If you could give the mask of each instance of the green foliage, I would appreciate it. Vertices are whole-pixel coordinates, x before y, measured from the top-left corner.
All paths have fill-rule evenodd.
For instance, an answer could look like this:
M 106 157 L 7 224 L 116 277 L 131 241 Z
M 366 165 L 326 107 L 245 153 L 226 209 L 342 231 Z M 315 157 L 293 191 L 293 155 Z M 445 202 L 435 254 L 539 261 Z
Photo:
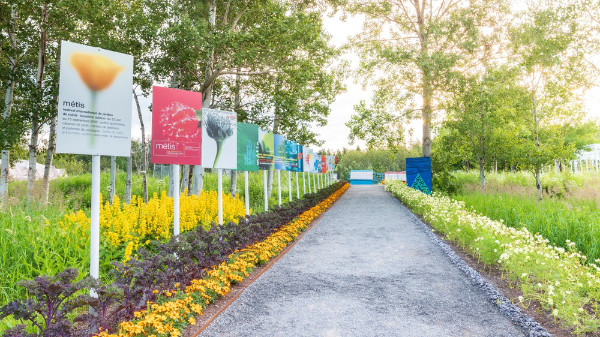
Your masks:
M 376 89 L 371 108 L 364 101 L 354 107 L 357 113 L 348 124 L 351 129 L 351 139 L 365 139 L 371 147 L 376 144 L 397 144 L 401 142 L 408 121 L 415 118 L 423 118 L 423 154 L 429 157 L 431 152 L 430 143 L 431 124 L 438 109 L 434 100 L 444 100 L 444 95 L 462 76 L 461 71 L 468 71 L 481 52 L 480 25 L 493 26 L 495 17 L 501 17 L 506 7 L 504 2 L 480 0 L 476 1 L 432 2 L 393 2 L 381 0 L 366 1 L 348 1 L 349 12 L 363 15 L 365 19 L 362 32 L 353 38 L 351 43 L 361 54 L 359 75 L 363 84 L 373 85 Z
M 565 201 L 553 199 L 547 199 L 539 201 L 534 197 L 521 196 L 506 194 L 481 194 L 476 192 L 454 196 L 458 200 L 464 201 L 467 206 L 472 207 L 479 213 L 496 220 L 503 220 L 507 226 L 518 228 L 526 227 L 530 232 L 540 234 L 554 245 L 568 249 L 567 240 L 575 242 L 578 250 L 588 256 L 588 262 L 600 258 L 600 227 L 596 224 L 600 223 L 600 210 L 595 200 Z
M 387 149 L 375 149 L 362 151 L 360 150 L 348 150 L 338 155 L 339 161 L 337 169 L 339 179 L 345 179 L 349 174 L 351 170 L 372 170 L 376 172 L 397 171 L 405 171 L 405 159 L 408 157 L 420 157 L 420 148 L 415 145 L 412 149 L 408 149 L 401 147 L 393 150 Z
M 553 171 L 543 173 L 541 180 L 544 187 L 544 196 L 561 199 L 595 199 L 594 194 L 590 192 L 600 188 L 600 178 L 595 171 L 573 174 L 568 171 L 559 172 Z M 488 173 L 486 178 L 488 186 L 486 190 L 492 193 L 508 193 L 526 196 L 532 196 L 535 182 L 532 178 L 534 174 L 533 172 L 524 171 L 508 172 L 500 171 L 496 173 Z M 459 187 L 455 192 L 457 194 L 462 194 L 475 189 L 478 184 L 479 172 L 473 171 L 457 171 L 451 173 L 450 178 L 453 184 Z

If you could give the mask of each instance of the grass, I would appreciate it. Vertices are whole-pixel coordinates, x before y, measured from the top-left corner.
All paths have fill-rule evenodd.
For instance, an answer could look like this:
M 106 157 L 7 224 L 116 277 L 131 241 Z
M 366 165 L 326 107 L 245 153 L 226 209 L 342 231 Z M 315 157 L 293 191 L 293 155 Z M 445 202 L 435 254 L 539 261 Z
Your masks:
M 478 212 L 495 220 L 503 220 L 506 225 L 519 229 L 525 226 L 531 233 L 538 233 L 555 245 L 567 249 L 566 239 L 575 242 L 577 249 L 587 255 L 589 260 L 593 261 L 600 258 L 600 210 L 595 200 L 573 200 L 569 201 L 554 199 L 547 199 L 540 201 L 533 197 L 505 194 L 484 194 L 475 192 L 455 196 L 454 198 L 465 202 L 466 206 L 471 207 Z
M 463 202 L 479 213 L 496 220 L 503 220 L 506 225 L 519 229 L 525 227 L 532 233 L 538 233 L 555 245 L 567 249 L 566 239 L 575 242 L 577 249 L 587 255 L 589 262 L 600 258 L 600 173 L 591 171 L 575 174 L 568 172 L 550 172 L 542 175 L 543 199 L 537 200 L 534 176 L 529 172 L 503 172 L 486 174 L 486 191 L 482 192 L 479 186 L 479 171 L 455 172 L 452 177 L 460 187 L 459 192 L 451 197 Z
M 593 171 L 587 171 L 574 174 L 566 171 L 558 173 L 553 171 L 544 173 L 541 180 L 544 194 L 545 197 L 562 199 L 570 199 L 585 200 L 592 199 L 600 201 L 600 173 Z M 533 173 L 525 171 L 509 172 L 500 172 L 495 173 L 491 172 L 486 172 L 486 191 L 489 193 L 503 193 L 527 196 L 536 196 L 535 179 Z M 458 194 L 480 191 L 479 171 L 458 171 L 451 174 L 452 185 L 458 186 Z

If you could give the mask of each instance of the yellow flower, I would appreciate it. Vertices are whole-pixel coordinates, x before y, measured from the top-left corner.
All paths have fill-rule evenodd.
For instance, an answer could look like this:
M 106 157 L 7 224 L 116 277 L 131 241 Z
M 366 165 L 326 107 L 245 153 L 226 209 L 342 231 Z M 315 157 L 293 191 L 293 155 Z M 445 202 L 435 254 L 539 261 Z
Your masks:
M 70 55 L 70 63 L 77 71 L 82 80 L 90 90 L 97 91 L 103 90 L 109 87 L 113 82 L 116 77 L 124 68 L 109 58 L 102 55 L 82 52 L 75 52 Z

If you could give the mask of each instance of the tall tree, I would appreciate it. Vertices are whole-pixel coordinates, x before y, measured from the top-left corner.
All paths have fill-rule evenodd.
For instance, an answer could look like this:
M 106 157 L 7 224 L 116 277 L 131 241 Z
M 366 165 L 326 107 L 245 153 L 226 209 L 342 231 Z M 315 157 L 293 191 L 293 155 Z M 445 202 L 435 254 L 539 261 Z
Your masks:
M 487 25 L 494 18 L 491 14 L 504 11 L 505 5 L 503 1 L 476 0 L 472 1 L 462 0 L 453 1 L 385 0 L 364 1 L 348 0 L 347 7 L 351 12 L 364 15 L 365 19 L 363 30 L 351 43 L 361 52 L 360 77 L 365 79 L 364 84 L 371 84 L 375 86 L 376 105 L 369 110 L 364 102 L 358 106 L 359 114 L 371 111 L 376 113 L 376 120 L 387 122 L 382 125 L 371 124 L 370 129 L 377 128 L 381 130 L 400 127 L 405 119 L 421 118 L 423 123 L 422 132 L 423 156 L 431 157 L 432 125 L 437 105 L 443 98 L 444 89 L 452 81 L 456 70 L 468 68 L 471 61 L 469 55 L 473 53 L 477 45 L 479 27 Z M 393 130 L 396 136 L 400 132 Z M 384 136 L 387 132 L 378 132 Z M 367 118 L 364 123 L 371 123 Z M 357 136 L 363 135 L 358 131 Z
M 527 159 L 525 164 L 534 171 L 538 198 L 542 199 L 541 169 L 543 165 L 547 165 L 560 158 L 564 158 L 574 151 L 573 147 L 564 144 L 561 123 L 577 123 L 582 119 L 584 112 L 580 103 L 582 100 L 579 93 L 592 84 L 589 67 L 584 57 L 584 42 L 578 20 L 581 15 L 578 5 L 570 1 L 558 1 L 540 0 L 529 3 L 529 7 L 518 16 L 519 18 L 511 32 L 511 40 L 516 61 L 522 70 L 522 83 L 527 89 L 530 100 L 529 108 L 522 117 L 526 122 L 527 127 L 524 131 L 522 139 L 522 152 Z
M 2 65 L 2 75 L 0 78 L 4 92 L 3 112 L 0 127 L 1 164 L 0 171 L 0 207 L 5 205 L 8 193 L 9 149 L 18 139 L 22 131 L 19 127 L 19 120 L 11 120 L 11 114 L 14 101 L 14 95 L 16 82 L 18 77 L 17 72 L 20 55 L 17 46 L 17 40 L 23 36 L 19 36 L 17 21 L 18 19 L 18 12 L 17 3 L 10 6 L 0 6 L 0 12 L 2 32 L 6 39 L 2 40 L 1 48 L 2 58 L 0 65 Z
M 485 171 L 492 158 L 500 153 L 512 151 L 517 140 L 514 130 L 522 129 L 519 113 L 527 109 L 529 101 L 525 89 L 519 86 L 517 80 L 519 73 L 517 69 L 510 69 L 507 65 L 487 70 L 483 78 L 468 78 L 463 87 L 455 92 L 452 98 L 447 101 L 446 106 L 447 118 L 442 124 L 442 128 L 447 129 L 435 139 L 434 143 L 441 143 L 438 148 L 447 157 L 448 163 L 464 162 L 464 160 L 474 160 L 479 166 L 481 191 L 485 191 Z

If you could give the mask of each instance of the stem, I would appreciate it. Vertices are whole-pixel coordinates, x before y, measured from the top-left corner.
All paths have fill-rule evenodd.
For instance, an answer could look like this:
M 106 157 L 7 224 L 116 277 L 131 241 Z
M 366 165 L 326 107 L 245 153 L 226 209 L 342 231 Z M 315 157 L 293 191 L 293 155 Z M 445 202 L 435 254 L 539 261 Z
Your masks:
M 216 140 L 217 148 L 217 152 L 215 158 L 215 160 L 213 164 L 213 169 L 215 169 L 217 165 L 217 163 L 220 157 L 222 150 L 222 146 L 223 140 Z
M 92 113 L 90 117 L 91 117 L 90 122 L 90 144 L 93 148 L 95 144 L 95 129 L 94 129 L 96 114 L 95 116 L 96 110 L 96 99 L 97 95 L 96 91 L 91 90 L 91 105 L 90 112 Z

